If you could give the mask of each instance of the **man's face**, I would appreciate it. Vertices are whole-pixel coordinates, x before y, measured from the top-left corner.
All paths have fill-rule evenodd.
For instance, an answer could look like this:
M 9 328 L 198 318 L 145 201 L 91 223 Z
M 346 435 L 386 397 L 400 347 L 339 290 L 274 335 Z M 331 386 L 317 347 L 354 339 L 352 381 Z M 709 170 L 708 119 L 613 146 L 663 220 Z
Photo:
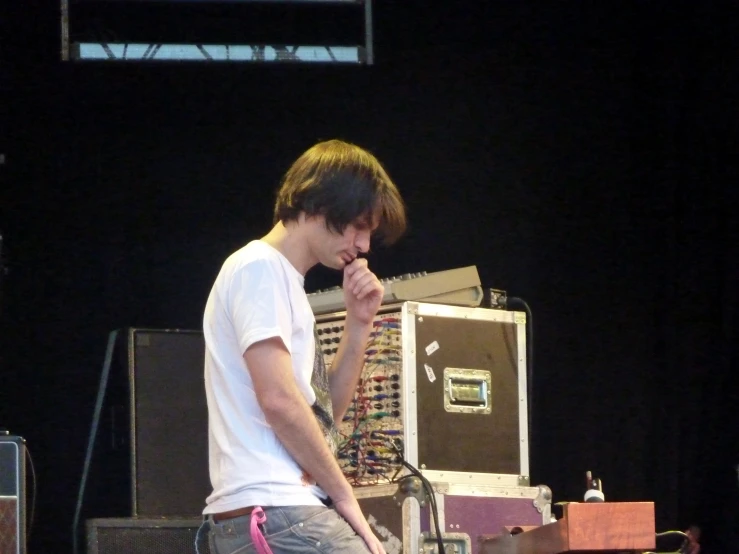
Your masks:
M 341 270 L 355 259 L 361 253 L 367 253 L 370 248 L 371 235 L 377 225 L 373 227 L 366 217 L 360 218 L 347 226 L 343 233 L 339 234 L 328 229 L 325 224 L 325 220 L 321 217 L 320 224 L 316 226 L 317 232 L 314 241 L 313 248 L 320 263 L 334 269 Z

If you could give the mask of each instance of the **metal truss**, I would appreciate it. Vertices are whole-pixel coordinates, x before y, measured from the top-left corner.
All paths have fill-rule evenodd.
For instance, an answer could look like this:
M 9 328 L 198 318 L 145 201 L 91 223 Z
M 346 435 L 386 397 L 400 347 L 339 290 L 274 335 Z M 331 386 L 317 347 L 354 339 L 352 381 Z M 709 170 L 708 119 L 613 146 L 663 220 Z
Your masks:
M 364 5 L 364 46 L 299 45 L 201 44 L 182 43 L 178 44 L 111 42 L 70 42 L 70 19 L 69 0 L 61 0 L 61 57 L 63 61 L 140 61 L 221 62 L 240 62 L 261 63 L 272 62 L 354 64 L 372 65 L 374 61 L 372 15 L 372 0 L 260 0 L 278 3 L 330 3 L 343 4 L 352 3 Z
M 218 45 L 170 44 L 113 43 L 89 43 L 73 43 L 71 51 L 71 60 L 119 61 L 171 61 L 204 62 L 279 62 L 357 64 L 365 63 L 366 53 L 364 48 L 339 46 L 281 46 L 259 45 Z

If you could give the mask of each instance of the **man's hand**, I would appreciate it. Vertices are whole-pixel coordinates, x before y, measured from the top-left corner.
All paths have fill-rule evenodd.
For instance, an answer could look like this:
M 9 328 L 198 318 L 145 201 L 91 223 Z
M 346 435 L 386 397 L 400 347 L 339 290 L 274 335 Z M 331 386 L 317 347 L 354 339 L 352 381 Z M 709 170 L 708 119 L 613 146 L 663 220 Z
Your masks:
M 352 318 L 362 324 L 369 324 L 376 314 L 381 304 L 384 293 L 384 288 L 377 277 L 368 268 L 367 260 L 362 258 L 356 258 L 344 268 L 343 286 L 345 303 L 347 310 L 347 319 Z
M 380 540 L 375 536 L 362 512 L 356 499 L 352 497 L 334 503 L 334 506 L 337 511 L 351 526 L 355 531 L 365 542 L 369 550 L 373 554 L 387 554 Z
M 341 421 L 354 395 L 361 370 L 364 364 L 364 357 L 374 318 L 381 304 L 384 292 L 384 288 L 375 275 L 369 270 L 365 259 L 355 259 L 344 268 L 343 289 L 347 315 L 340 343 L 329 372 L 329 380 L 335 421 Z

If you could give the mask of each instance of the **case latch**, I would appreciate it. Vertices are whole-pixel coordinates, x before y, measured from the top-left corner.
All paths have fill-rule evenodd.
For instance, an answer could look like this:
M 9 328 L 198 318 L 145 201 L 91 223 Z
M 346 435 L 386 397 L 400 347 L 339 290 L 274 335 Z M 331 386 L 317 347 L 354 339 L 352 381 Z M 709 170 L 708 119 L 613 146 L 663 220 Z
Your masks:
M 491 387 L 491 372 L 486 370 L 480 370 L 460 368 L 444 368 L 444 405 L 447 412 L 490 414 L 492 410 L 491 403 L 492 394 Z

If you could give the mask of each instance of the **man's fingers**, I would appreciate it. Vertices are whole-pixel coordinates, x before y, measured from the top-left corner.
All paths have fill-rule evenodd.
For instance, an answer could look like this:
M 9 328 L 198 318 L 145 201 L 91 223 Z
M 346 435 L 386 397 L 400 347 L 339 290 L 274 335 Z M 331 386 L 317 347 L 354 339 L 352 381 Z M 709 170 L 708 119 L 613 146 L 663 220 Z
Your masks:
M 368 264 L 367 260 L 363 258 L 355 258 L 351 263 L 347 264 L 344 268 L 344 273 L 345 277 L 350 277 L 359 270 L 363 268 L 367 268 Z
M 372 554 L 387 554 L 382 544 L 376 536 L 369 530 L 369 535 L 363 536 L 363 538 L 368 548 Z
M 360 291 L 369 285 L 375 288 L 379 288 L 381 285 L 379 281 L 372 273 L 368 272 L 368 273 L 361 276 L 356 279 L 356 281 L 350 284 L 352 292 L 356 295 L 358 295 Z
M 351 267 L 348 265 L 344 275 L 344 289 L 360 300 L 374 291 L 377 291 L 381 296 L 384 292 L 384 288 L 377 277 L 367 268 L 365 259 L 359 259 L 352 262 Z
M 368 283 L 356 292 L 355 296 L 358 300 L 362 300 L 364 298 L 373 294 L 375 294 L 380 297 L 382 297 L 384 293 L 384 288 L 376 286 L 374 283 Z
M 344 275 L 344 281 L 350 283 L 354 282 L 358 279 L 367 274 L 373 274 L 366 265 L 366 259 L 365 264 L 364 266 L 355 267 L 351 267 L 351 269 L 348 265 Z

